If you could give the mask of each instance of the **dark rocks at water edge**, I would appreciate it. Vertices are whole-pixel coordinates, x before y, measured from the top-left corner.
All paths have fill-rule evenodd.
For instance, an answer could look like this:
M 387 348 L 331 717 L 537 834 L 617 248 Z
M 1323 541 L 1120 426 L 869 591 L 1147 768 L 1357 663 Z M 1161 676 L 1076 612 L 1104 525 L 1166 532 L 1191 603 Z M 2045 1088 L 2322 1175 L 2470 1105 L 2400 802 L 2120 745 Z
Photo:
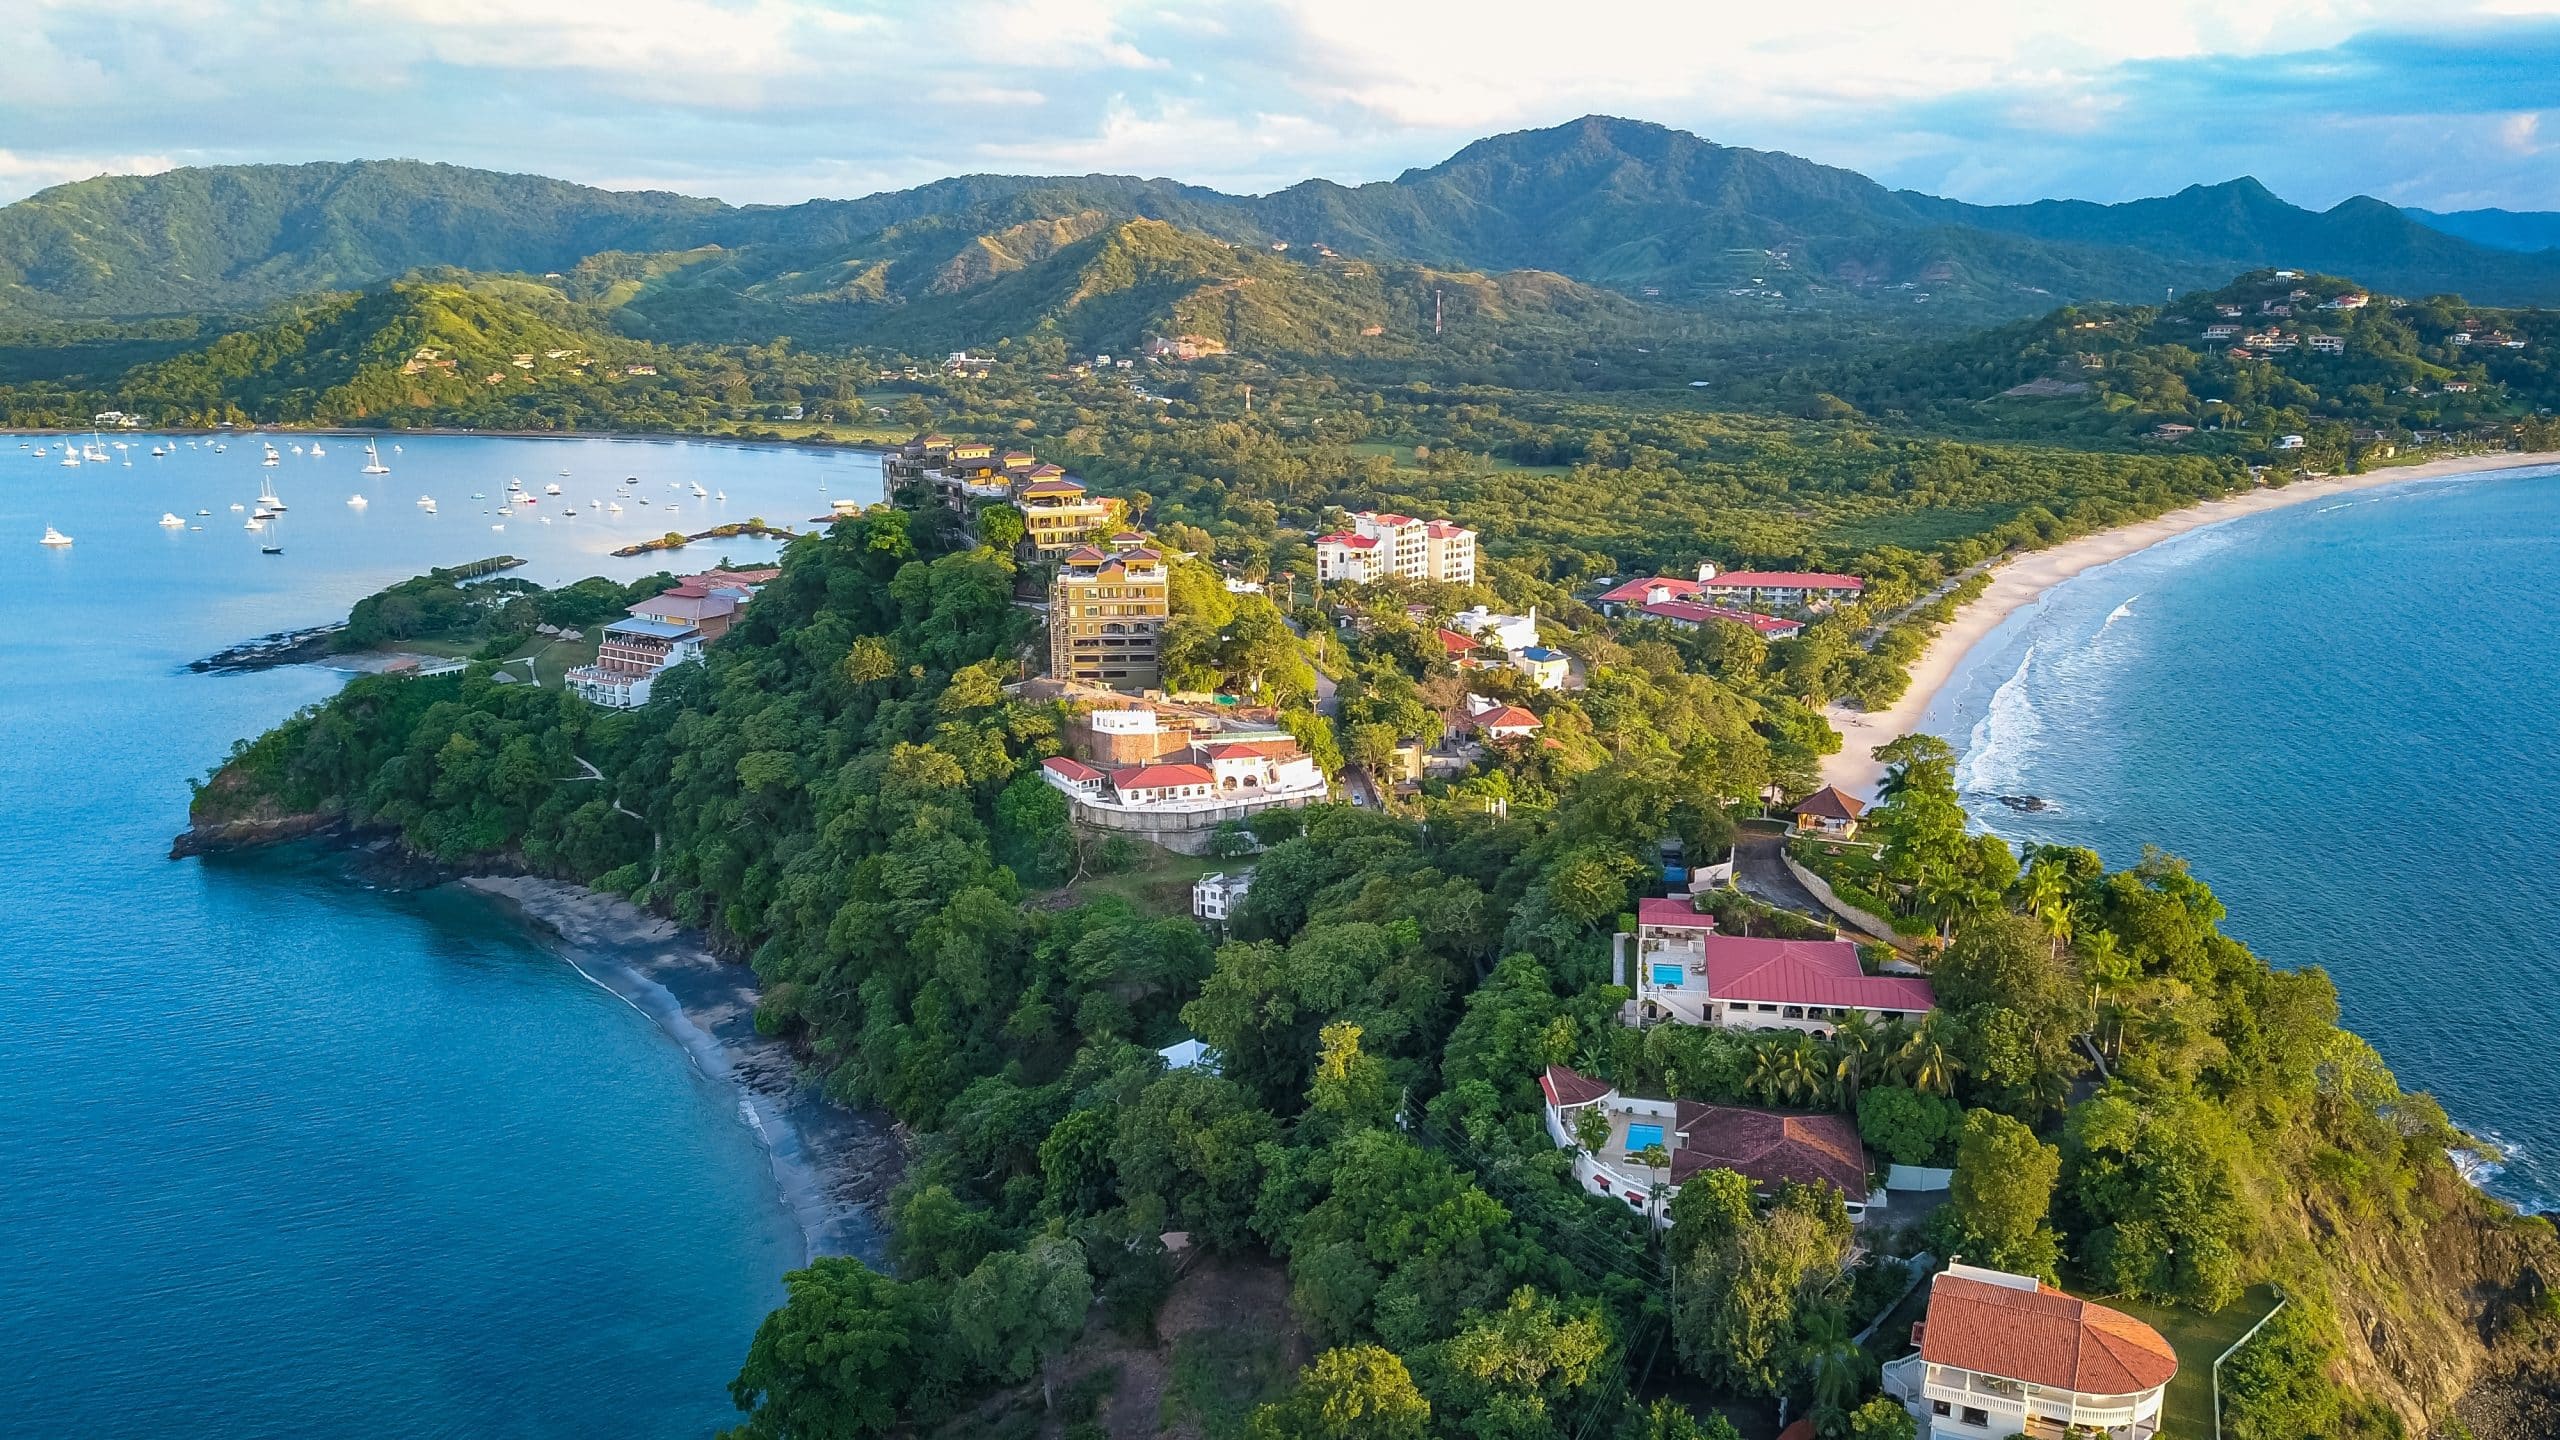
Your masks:
M 188 670 L 201 673 L 241 673 L 315 661 L 331 653 L 333 638 L 346 627 L 342 621 L 307 628 L 277 632 L 246 641 L 190 663 Z
M 2035 795 L 2002 795 L 1997 797 L 1998 801 L 2012 810 L 2024 813 L 2036 813 L 2048 811 L 2054 807 L 2049 802 Z
M 173 859 L 250 849 L 331 833 L 339 828 L 343 819 L 333 812 L 286 815 L 259 813 L 223 821 L 198 821 L 174 837 L 168 854 Z

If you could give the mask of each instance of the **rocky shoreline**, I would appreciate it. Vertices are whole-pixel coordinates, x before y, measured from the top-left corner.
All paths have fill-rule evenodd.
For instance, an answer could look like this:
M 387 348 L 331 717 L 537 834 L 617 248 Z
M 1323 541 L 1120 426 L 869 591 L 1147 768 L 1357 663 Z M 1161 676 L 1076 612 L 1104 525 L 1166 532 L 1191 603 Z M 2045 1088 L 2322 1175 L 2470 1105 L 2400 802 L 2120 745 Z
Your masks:
M 245 641 L 188 664 L 187 669 L 199 673 L 242 673 L 316 661 L 331 654 L 334 637 L 346 628 L 343 621 L 278 632 Z

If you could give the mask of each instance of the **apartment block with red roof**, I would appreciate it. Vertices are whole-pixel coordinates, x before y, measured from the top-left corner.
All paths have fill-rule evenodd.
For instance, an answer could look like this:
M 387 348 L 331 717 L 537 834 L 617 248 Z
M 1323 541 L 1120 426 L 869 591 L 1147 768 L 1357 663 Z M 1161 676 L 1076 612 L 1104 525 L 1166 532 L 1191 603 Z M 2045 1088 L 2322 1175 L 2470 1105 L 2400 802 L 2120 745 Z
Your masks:
M 2088 1435 L 2113 1440 L 2150 1440 L 2160 1433 L 2165 1389 L 2179 1369 L 2175 1351 L 2154 1328 L 2122 1312 L 2068 1295 L 2030 1277 L 1958 1263 L 1933 1278 L 1925 1319 L 1912 1329 L 1913 1353 L 1884 1366 L 1884 1390 L 1907 1405 L 1926 1440 L 1983 1440 L 2014 1435 Z
M 1753 609 L 1795 613 L 1818 612 L 1836 604 L 1854 602 L 1863 595 L 1864 582 L 1856 577 L 1822 572 L 1784 571 L 1731 571 L 1702 577 L 1701 593 L 1707 599 Z
M 1871 1185 L 1868 1160 L 1854 1123 L 1837 1113 L 1797 1113 L 1709 1103 L 1622 1095 L 1615 1086 L 1561 1066 L 1550 1066 L 1540 1078 L 1546 1128 L 1557 1145 L 1573 1151 L 1576 1181 L 1591 1194 L 1611 1196 L 1667 1227 L 1669 1201 L 1701 1170 L 1726 1169 L 1743 1175 L 1761 1195 L 1773 1195 L 1787 1183 L 1828 1183 L 1842 1193 L 1853 1220 L 1884 1200 Z M 1595 1107 L 1609 1120 L 1609 1138 L 1596 1152 L 1584 1149 L 1577 1129 L 1581 1114 Z M 1651 1165 L 1638 1157 L 1658 1146 L 1668 1165 Z

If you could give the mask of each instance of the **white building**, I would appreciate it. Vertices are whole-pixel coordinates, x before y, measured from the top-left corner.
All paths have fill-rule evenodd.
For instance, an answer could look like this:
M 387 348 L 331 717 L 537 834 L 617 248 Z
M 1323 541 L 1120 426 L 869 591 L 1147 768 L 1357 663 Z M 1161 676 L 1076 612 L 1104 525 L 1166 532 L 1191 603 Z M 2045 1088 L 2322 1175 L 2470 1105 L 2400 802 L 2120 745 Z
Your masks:
M 1314 758 L 1303 753 L 1294 737 L 1278 734 L 1209 736 L 1174 754 L 1187 756 L 1105 770 L 1068 757 L 1053 757 L 1043 762 L 1043 779 L 1093 812 L 1225 815 L 1285 805 L 1302 805 L 1323 798 L 1329 786 Z
M 607 708 L 631 708 L 647 704 L 655 678 L 667 668 L 699 659 L 705 639 L 700 629 L 691 624 L 634 615 L 603 627 L 596 664 L 569 669 L 563 681 L 571 692 L 592 703 Z
M 1195 918 L 1222 923 L 1229 919 L 1235 908 L 1249 892 L 1253 873 L 1248 870 L 1231 874 L 1222 872 L 1205 875 L 1195 882 L 1192 892 Z
M 1393 513 L 1359 512 L 1353 516 L 1353 529 L 1317 538 L 1316 543 L 1318 579 L 1330 583 L 1359 584 L 1390 577 L 1470 584 L 1475 580 L 1476 533 L 1445 520 L 1425 520 Z
M 1526 615 L 1498 614 L 1481 604 L 1452 616 L 1449 628 L 1463 634 L 1481 639 L 1489 637 L 1503 650 L 1513 652 L 1534 648 L 1541 644 L 1535 607 Z
M 2178 1370 L 2177 1354 L 2149 1325 L 2113 1309 L 2077 1299 L 2028 1277 L 1959 1263 L 1933 1278 L 1926 1317 L 1911 1333 L 1916 1352 L 1883 1367 L 1883 1389 L 1907 1405 L 1926 1440 L 1992 1440 L 2013 1435 L 2094 1435 L 2110 1440 L 2149 1440 L 2160 1432 L 2165 1389 Z

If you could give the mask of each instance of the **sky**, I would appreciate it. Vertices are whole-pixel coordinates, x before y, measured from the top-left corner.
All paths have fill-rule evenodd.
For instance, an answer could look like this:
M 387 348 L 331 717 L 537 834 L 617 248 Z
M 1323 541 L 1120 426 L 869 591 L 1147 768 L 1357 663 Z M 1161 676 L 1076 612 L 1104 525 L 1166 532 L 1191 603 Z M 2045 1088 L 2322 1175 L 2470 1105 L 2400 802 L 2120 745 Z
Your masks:
M 0 202 L 67 180 L 196 164 L 408 157 L 761 203 L 859 195 L 961 173 L 1137 173 L 1260 193 L 1312 176 L 1358 183 L 1438 162 L 1474 138 L 1602 113 L 1661 122 L 1728 144 L 1789 151 L 1902 186 L 1989 204 L 2061 196 L 2113 201 L 2252 174 L 2292 201 L 2323 208 L 2358 192 L 2429 208 L 2559 209 L 2560 0 L 1837 0 L 1807 9 L 1717 0 L 663 0 L 0 0 Z

